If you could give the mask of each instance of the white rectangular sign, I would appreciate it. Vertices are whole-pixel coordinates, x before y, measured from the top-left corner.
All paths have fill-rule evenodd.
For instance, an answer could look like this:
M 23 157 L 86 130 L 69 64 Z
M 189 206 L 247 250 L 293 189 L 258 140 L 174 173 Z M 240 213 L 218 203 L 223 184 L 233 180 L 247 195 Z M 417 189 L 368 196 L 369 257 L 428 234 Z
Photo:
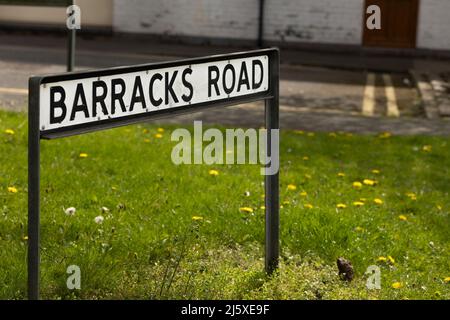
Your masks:
M 154 112 L 160 110 L 182 107 L 217 101 L 269 91 L 269 58 L 267 54 L 258 56 L 241 58 L 161 68 L 96 77 L 92 77 L 54 82 L 40 84 L 40 131 L 46 131 L 114 119 Z

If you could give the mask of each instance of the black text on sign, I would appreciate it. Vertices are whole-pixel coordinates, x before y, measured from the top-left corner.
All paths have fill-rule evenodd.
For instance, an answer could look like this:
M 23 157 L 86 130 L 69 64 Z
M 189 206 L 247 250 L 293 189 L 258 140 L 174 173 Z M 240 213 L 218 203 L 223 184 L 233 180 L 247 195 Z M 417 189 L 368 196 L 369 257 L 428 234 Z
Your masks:
M 45 83 L 40 85 L 40 129 L 44 131 L 127 117 L 172 108 L 178 108 L 189 105 L 195 105 L 255 94 L 267 91 L 269 87 L 269 60 L 267 55 L 251 57 L 161 68 L 110 75 Z

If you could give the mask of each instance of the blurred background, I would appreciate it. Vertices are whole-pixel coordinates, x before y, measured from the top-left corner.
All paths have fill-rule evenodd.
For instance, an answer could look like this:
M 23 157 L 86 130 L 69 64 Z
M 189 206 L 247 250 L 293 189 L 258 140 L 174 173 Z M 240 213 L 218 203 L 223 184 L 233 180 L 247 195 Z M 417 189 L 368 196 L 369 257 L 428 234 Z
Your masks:
M 449 23 L 450 1 L 445 0 L 196 0 L 79 0 L 74 2 L 81 8 L 81 30 L 77 30 L 75 62 L 76 70 L 160 61 L 276 46 L 281 48 L 282 70 L 281 97 L 282 125 L 289 128 L 313 130 L 340 130 L 362 132 L 393 130 L 399 133 L 447 133 L 447 119 L 450 115 L 450 42 Z M 65 0 L 0 0 L 0 104 L 2 108 L 12 110 L 26 110 L 27 80 L 30 75 L 64 72 L 67 64 L 67 6 L 73 2 Z M 218 111 L 202 115 L 194 115 L 211 121 L 220 118 L 221 122 L 243 125 L 256 125 L 253 112 L 262 112 L 257 104 L 236 107 L 252 110 L 247 117 L 231 112 Z M 372 15 L 367 9 L 374 4 L 380 8 L 380 29 L 373 29 L 366 27 Z

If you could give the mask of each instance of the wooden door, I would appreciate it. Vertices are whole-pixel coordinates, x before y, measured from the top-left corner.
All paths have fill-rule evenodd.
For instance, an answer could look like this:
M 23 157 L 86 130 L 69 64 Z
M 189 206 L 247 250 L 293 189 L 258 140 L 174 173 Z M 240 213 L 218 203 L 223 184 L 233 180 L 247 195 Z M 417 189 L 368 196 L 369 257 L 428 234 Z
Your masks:
M 364 30 L 363 43 L 364 46 L 401 48 L 415 48 L 416 44 L 416 38 L 419 0 L 366 0 L 366 4 L 364 8 L 364 17 L 363 26 Z M 366 21 L 370 15 L 366 13 L 366 8 L 371 5 L 378 5 L 381 10 L 381 29 L 369 30 L 366 25 Z

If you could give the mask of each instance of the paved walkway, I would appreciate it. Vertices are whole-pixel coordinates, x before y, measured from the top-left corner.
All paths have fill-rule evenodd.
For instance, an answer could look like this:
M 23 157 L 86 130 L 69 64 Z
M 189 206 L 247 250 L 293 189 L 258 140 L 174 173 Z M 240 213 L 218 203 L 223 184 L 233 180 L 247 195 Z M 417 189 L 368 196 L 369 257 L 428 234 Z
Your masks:
M 292 107 L 282 105 L 280 108 L 280 124 L 282 129 L 289 129 L 310 131 L 317 132 L 336 132 L 340 131 L 347 132 L 367 134 L 375 134 L 385 132 L 389 132 L 395 135 L 413 135 L 417 134 L 426 135 L 433 135 L 450 136 L 450 120 L 432 120 L 424 118 L 396 118 L 370 117 L 332 113 L 317 112 L 300 110 Z M 166 118 L 158 120 L 153 120 L 157 123 L 186 124 L 192 124 L 194 120 L 201 120 L 204 124 L 243 127 L 253 127 L 258 128 L 264 126 L 264 108 L 263 103 L 253 103 L 246 105 L 242 105 L 219 109 L 212 109 L 202 112 L 170 118 Z

